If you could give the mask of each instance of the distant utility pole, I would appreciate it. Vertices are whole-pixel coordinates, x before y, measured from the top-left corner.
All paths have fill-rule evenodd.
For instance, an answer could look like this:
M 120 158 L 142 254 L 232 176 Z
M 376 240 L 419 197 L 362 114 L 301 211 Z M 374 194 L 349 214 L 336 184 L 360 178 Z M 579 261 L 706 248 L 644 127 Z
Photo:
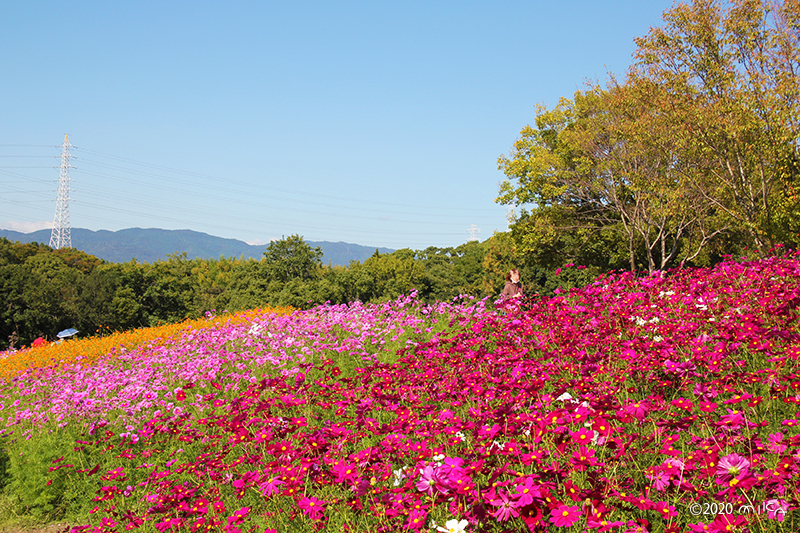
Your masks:
M 71 235 L 69 213 L 70 189 L 69 183 L 70 156 L 69 152 L 70 144 L 66 133 L 64 142 L 61 146 L 62 150 L 58 192 L 56 208 L 53 226 L 49 246 L 54 249 L 67 248 L 71 248 Z
M 470 236 L 467 242 L 473 241 L 477 241 L 479 240 L 477 236 L 478 233 L 480 233 L 480 229 L 474 224 L 472 224 L 470 228 L 467 230 L 470 235 Z

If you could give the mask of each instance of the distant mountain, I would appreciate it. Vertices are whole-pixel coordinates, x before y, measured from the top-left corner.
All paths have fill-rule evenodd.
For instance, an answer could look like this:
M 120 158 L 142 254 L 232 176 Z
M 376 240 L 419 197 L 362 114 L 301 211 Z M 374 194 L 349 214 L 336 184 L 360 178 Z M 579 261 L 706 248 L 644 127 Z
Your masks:
M 240 240 L 217 237 L 196 231 L 131 228 L 115 231 L 102 230 L 96 231 L 78 228 L 71 228 L 71 239 L 73 247 L 110 262 L 121 263 L 135 259 L 140 262 L 151 263 L 158 260 L 166 259 L 168 254 L 187 252 L 187 258 L 217 259 L 221 257 L 238 257 L 261 259 L 268 245 L 250 245 Z M 353 260 L 361 262 L 373 254 L 376 248 L 362 245 L 341 242 L 315 241 L 305 241 L 312 247 L 320 247 L 323 252 L 323 263 L 346 266 Z M 11 241 L 50 243 L 51 230 L 41 230 L 30 233 L 24 233 L 0 229 L 0 237 L 5 237 Z M 385 248 L 377 248 L 382 253 L 390 253 L 395 250 Z

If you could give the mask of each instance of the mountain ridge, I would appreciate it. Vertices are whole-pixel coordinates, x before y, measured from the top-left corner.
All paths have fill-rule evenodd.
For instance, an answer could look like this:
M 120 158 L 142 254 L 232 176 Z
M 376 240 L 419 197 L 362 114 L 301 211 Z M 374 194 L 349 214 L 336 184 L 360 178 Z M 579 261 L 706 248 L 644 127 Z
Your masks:
M 110 262 L 123 263 L 134 259 L 139 262 L 148 263 L 167 259 L 168 255 L 186 252 L 188 259 L 217 259 L 221 257 L 227 257 L 260 259 L 268 245 L 252 245 L 240 240 L 213 236 L 205 233 L 187 229 L 179 230 L 168 230 L 156 228 L 128 228 L 115 231 L 107 230 L 91 230 L 80 228 L 71 228 L 71 240 L 74 248 Z M 352 243 L 323 241 L 305 241 L 312 247 L 321 247 L 323 254 L 323 264 L 347 266 L 351 261 L 363 261 L 378 251 L 382 253 L 392 253 L 392 249 L 380 247 L 371 247 Z M 0 237 L 25 243 L 36 242 L 47 244 L 50 240 L 51 230 L 47 229 L 28 233 L 23 233 L 11 230 L 0 229 Z

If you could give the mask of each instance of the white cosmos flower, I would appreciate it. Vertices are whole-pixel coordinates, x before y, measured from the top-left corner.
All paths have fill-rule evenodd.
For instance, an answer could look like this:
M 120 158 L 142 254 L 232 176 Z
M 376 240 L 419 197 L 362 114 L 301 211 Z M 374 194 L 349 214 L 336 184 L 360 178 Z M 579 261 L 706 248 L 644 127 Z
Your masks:
M 409 467 L 403 467 L 399 469 L 393 470 L 393 473 L 395 477 L 393 485 L 395 486 L 400 486 L 401 482 L 407 478 L 406 471 Z
M 468 521 L 463 518 L 460 522 L 456 519 L 451 519 L 445 523 L 445 527 L 439 526 L 437 527 L 437 531 L 445 533 L 465 533 L 468 525 Z

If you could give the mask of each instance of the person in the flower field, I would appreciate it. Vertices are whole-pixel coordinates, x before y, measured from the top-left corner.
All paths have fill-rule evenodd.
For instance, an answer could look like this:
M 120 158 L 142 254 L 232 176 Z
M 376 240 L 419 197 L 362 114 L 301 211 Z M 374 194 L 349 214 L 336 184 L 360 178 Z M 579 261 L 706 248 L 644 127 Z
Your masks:
M 515 269 L 511 269 L 506 276 L 506 282 L 501 294 L 501 298 L 505 300 L 513 298 L 518 298 L 523 296 L 523 287 L 521 283 L 519 272 Z

